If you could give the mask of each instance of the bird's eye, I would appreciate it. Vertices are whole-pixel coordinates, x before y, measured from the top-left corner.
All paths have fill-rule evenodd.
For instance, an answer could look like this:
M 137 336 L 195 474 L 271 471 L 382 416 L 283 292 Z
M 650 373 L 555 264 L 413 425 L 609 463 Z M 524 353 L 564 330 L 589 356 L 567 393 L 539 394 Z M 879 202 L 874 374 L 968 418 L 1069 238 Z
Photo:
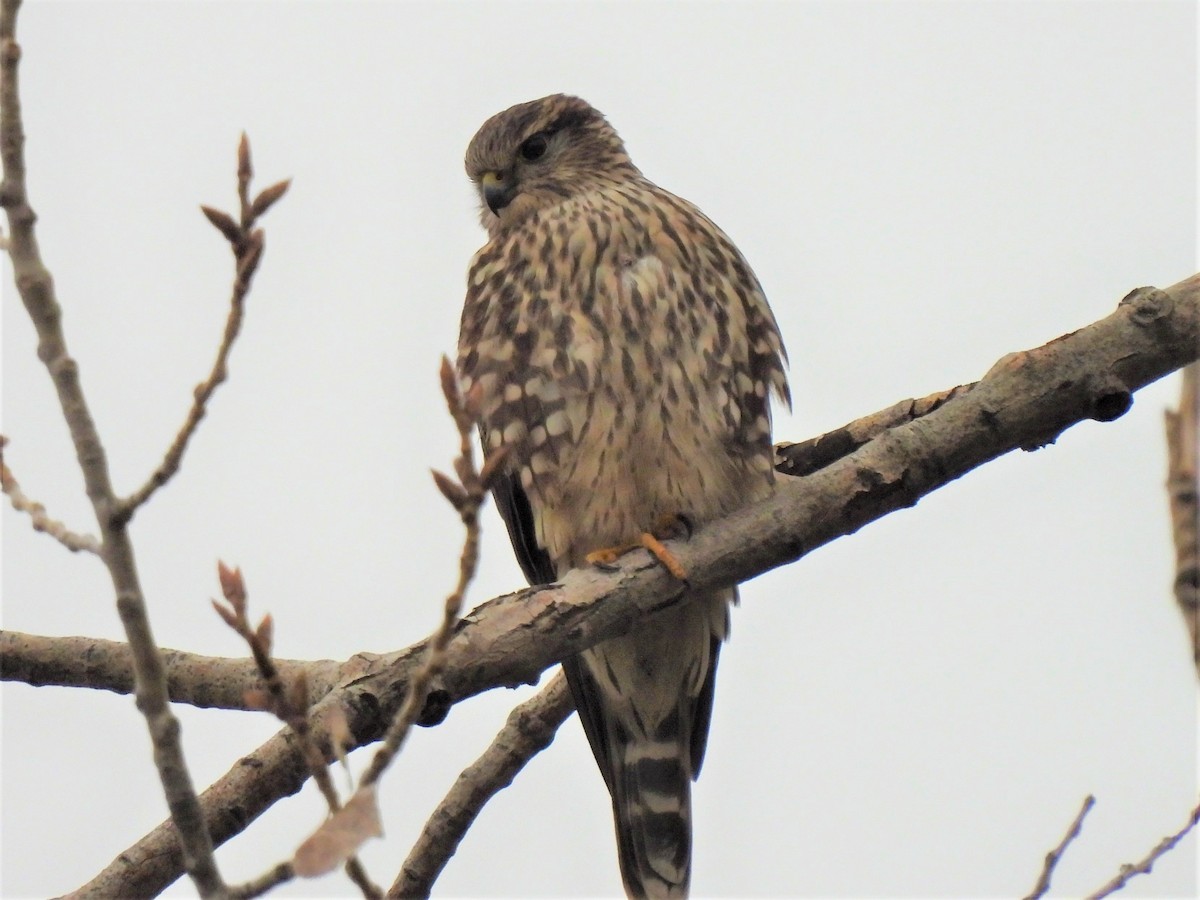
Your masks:
M 528 161 L 535 161 L 541 158 L 545 153 L 548 147 L 548 142 L 544 133 L 539 132 L 526 139 L 519 147 L 519 152 L 522 158 Z

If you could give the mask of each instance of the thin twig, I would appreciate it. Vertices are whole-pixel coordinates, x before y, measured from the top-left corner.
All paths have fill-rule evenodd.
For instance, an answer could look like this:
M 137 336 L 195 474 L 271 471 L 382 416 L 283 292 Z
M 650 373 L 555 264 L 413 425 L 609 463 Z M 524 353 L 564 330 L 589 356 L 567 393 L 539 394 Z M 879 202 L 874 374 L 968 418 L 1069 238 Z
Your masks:
M 504 726 L 481 756 L 462 773 L 427 821 L 388 893 L 389 898 L 427 897 L 433 884 L 486 803 L 497 793 L 511 783 L 519 771 L 536 755 L 550 745 L 558 728 L 574 712 L 574 704 L 561 669 L 541 692 L 512 710 Z
M 272 658 L 273 618 L 267 613 L 256 628 L 252 626 L 248 614 L 248 593 L 240 568 L 231 568 L 218 562 L 218 573 L 223 595 L 229 606 L 212 601 L 215 611 L 248 645 L 266 689 L 266 696 L 258 699 L 257 705 L 274 713 L 295 735 L 298 748 L 331 813 L 342 810 L 342 803 L 329 772 L 324 753 L 319 748 L 309 722 L 307 677 L 302 669 L 286 684 Z M 296 877 L 291 862 L 277 865 L 255 881 L 233 888 L 233 894 L 240 896 L 255 896 L 272 886 Z M 352 856 L 346 863 L 348 873 L 367 898 L 382 897 L 382 890 L 371 881 L 359 861 Z M 340 755 L 343 748 L 339 747 L 336 752 Z
M 99 540 L 93 535 L 76 533 L 67 528 L 65 524 L 49 516 L 46 512 L 44 505 L 27 497 L 4 460 L 3 452 L 9 440 L 0 434 L 0 488 L 9 498 L 14 509 L 29 515 L 33 529 L 48 535 L 73 552 L 84 551 L 99 555 L 101 547 Z
M 99 527 L 103 550 L 101 556 L 113 581 L 118 611 L 133 654 L 137 688 L 137 706 L 145 719 L 154 749 L 154 759 L 172 818 L 181 836 L 183 864 L 203 897 L 223 898 L 229 895 L 214 861 L 212 843 L 186 764 L 180 739 L 180 725 L 168 705 L 165 674 L 150 627 L 145 600 L 140 586 L 133 547 L 123 522 L 115 514 L 117 506 L 105 452 L 79 380 L 77 365 L 69 354 L 62 326 L 62 310 L 57 301 L 51 275 L 41 259 L 34 232 L 36 216 L 27 198 L 23 126 L 18 80 L 21 49 L 14 36 L 20 0 L 4 0 L 0 7 L 0 154 L 4 175 L 0 199 L 7 215 L 10 232 L 9 252 L 18 291 L 38 334 L 38 353 L 53 381 Z
M 1200 676 L 1200 540 L 1200 463 L 1200 364 L 1193 363 L 1183 369 L 1179 409 L 1165 412 L 1166 437 L 1168 448 L 1168 471 L 1167 486 L 1176 559 L 1175 597 L 1189 635 L 1195 665 Z
M 239 143 L 237 172 L 240 221 L 236 222 L 227 214 L 210 207 L 201 207 L 205 216 L 229 241 L 235 257 L 235 278 L 230 299 L 230 307 L 221 343 L 208 377 L 194 389 L 192 403 L 184 422 L 158 466 L 143 485 L 119 503 L 115 514 L 123 520 L 127 520 L 178 472 L 185 452 L 206 412 L 208 402 L 219 385 L 227 379 L 227 361 L 243 322 L 246 298 L 265 247 L 264 232 L 254 227 L 257 221 L 288 189 L 291 180 L 281 181 L 263 190 L 252 202 L 248 200 L 248 189 L 253 173 L 248 139 L 244 132 Z
M 1117 875 L 1093 894 L 1088 895 L 1087 900 L 1100 900 L 1122 889 L 1130 879 L 1138 875 L 1149 874 L 1155 862 L 1176 846 L 1200 821 L 1200 805 L 1197 805 L 1192 811 L 1187 822 L 1182 829 L 1164 838 L 1143 858 L 1135 863 L 1122 865 Z
M 267 872 L 253 880 L 231 888 L 230 893 L 235 900 L 251 900 L 266 893 L 275 887 L 291 880 L 296 876 L 290 862 L 285 862 L 277 865 Z
M 473 391 L 466 398 L 461 395 L 452 364 L 443 356 L 441 375 L 443 393 L 460 435 L 460 451 L 455 466 L 458 483 L 438 472 L 433 473 L 438 487 L 457 510 L 465 527 L 466 533 L 460 557 L 459 574 L 455 587 L 444 602 L 442 620 L 430 639 L 426 659 L 410 682 L 403 704 L 384 735 L 383 741 L 362 778 L 361 787 L 369 787 L 376 782 L 401 748 L 409 730 L 424 706 L 430 685 L 446 664 L 446 650 L 458 619 L 466 589 L 473 578 L 478 564 L 479 536 L 478 513 L 486 498 L 492 476 L 500 470 L 504 454 L 495 452 L 480 472 L 475 466 L 472 433 L 479 416 L 480 391 Z
M 1088 795 L 1085 799 L 1080 810 L 1066 833 L 1057 846 L 1046 855 L 1042 871 L 1032 892 L 1024 900 L 1038 900 L 1048 892 L 1053 873 L 1068 846 L 1080 833 L 1084 819 L 1096 802 L 1094 796 Z

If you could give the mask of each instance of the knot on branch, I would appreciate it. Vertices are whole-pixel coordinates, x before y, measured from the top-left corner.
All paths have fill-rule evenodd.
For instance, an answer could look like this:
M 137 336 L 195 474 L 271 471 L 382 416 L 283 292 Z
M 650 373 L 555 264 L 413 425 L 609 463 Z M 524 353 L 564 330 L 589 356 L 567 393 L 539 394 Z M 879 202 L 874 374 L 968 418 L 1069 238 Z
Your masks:
M 1120 301 L 1119 307 L 1132 306 L 1131 318 L 1134 323 L 1144 327 L 1149 326 L 1157 321 L 1166 317 L 1173 311 L 1174 303 L 1169 294 L 1153 286 L 1145 286 L 1133 290 Z
M 1131 408 L 1133 402 L 1132 393 L 1126 385 L 1112 374 L 1089 376 L 1085 382 L 1090 398 L 1090 408 L 1089 415 L 1094 421 L 1109 422 L 1121 417 Z
M 415 724 L 422 727 L 431 727 L 441 724 L 447 717 L 453 705 L 453 699 L 450 693 L 443 688 L 434 688 L 427 693 L 423 706 L 415 720 Z

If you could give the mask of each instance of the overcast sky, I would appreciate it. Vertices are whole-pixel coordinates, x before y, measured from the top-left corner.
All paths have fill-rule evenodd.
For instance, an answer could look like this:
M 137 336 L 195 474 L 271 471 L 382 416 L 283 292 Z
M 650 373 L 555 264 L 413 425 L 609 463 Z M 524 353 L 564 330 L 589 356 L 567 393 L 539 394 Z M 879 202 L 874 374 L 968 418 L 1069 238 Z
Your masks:
M 801 440 L 901 400 L 977 379 L 1003 354 L 1039 345 L 1109 314 L 1132 287 L 1173 284 L 1196 270 L 1196 6 L 1190 3 L 137 3 L 27 2 L 19 23 L 30 189 L 43 256 L 54 274 L 68 338 L 122 493 L 142 483 L 175 433 L 219 342 L 231 277 L 230 252 L 196 205 L 233 206 L 236 137 L 249 132 L 260 186 L 291 175 L 294 187 L 265 220 L 268 246 L 229 373 L 177 477 L 131 527 L 154 629 L 163 646 L 222 656 L 246 651 L 209 608 L 218 557 L 244 568 L 254 610 L 274 613 L 279 656 L 326 659 L 404 647 L 428 633 L 455 574 L 461 529 L 427 473 L 448 466 L 457 442 L 437 390 L 438 357 L 454 350 L 467 261 L 483 240 L 461 158 L 476 127 L 498 109 L 556 91 L 578 93 L 606 112 L 647 176 L 699 205 L 735 239 L 764 284 L 790 351 L 795 414 L 776 416 L 777 439 Z M 1015 897 L 1026 893 L 1088 792 L 1099 801 L 1054 878 L 1057 897 L 1092 891 L 1183 823 L 1197 799 L 1196 676 L 1173 595 L 1161 411 L 1177 401 L 1177 376 L 1145 389 L 1120 421 L 1079 425 L 1046 450 L 1002 458 L 906 510 L 747 585 L 722 659 L 708 759 L 695 793 L 694 893 L 698 896 Z M 2 894 L 14 898 L 59 894 L 83 883 L 166 815 L 142 720 L 127 696 L 4 685 Z M 608 797 L 576 720 L 486 810 L 437 885 L 442 896 L 612 896 L 620 891 Z M 3 328 L 5 456 L 26 491 L 77 529 L 95 529 L 56 400 L 5 268 Z M 32 633 L 122 637 L 109 581 L 97 558 L 70 555 L 9 509 L 4 512 L 3 627 Z M 363 849 L 368 871 L 388 884 L 427 814 L 527 691 L 498 691 L 462 704 L 441 727 L 416 732 L 382 789 L 386 838 Z M 217 855 L 228 881 L 248 879 L 289 854 L 324 814 L 312 788 L 275 808 Z M 203 787 L 277 730 L 269 715 L 178 710 L 194 779 Z M 490 509 L 472 605 L 523 584 L 498 518 Z M 1125 891 L 1131 897 L 1195 895 L 1195 835 Z M 282 896 L 353 896 L 341 875 L 280 890 Z

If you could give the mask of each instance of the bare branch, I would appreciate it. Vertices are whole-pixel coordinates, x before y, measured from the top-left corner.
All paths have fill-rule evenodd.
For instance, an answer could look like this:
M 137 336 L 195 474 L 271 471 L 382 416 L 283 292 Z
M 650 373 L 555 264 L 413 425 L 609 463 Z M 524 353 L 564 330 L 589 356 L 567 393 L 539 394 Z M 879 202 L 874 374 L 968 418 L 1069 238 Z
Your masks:
M 88 637 L 51 637 L 0 630 L 0 680 L 20 682 L 35 686 L 48 685 L 99 689 L 127 695 L 134 690 L 133 660 L 128 643 Z M 259 675 L 252 659 L 207 656 L 170 649 L 160 649 L 170 701 L 200 707 L 247 711 L 253 707 L 245 701 L 246 692 L 258 683 Z M 290 682 L 301 672 L 306 676 L 309 705 L 316 703 L 341 680 L 356 677 L 368 663 L 379 658 L 376 654 L 361 654 L 341 663 L 329 660 L 274 660 L 284 680 Z
M 1198 464 L 1200 446 L 1200 363 L 1192 363 L 1183 370 L 1179 409 L 1165 413 L 1168 454 L 1168 472 L 1167 485 L 1176 559 L 1175 596 L 1189 635 L 1195 665 L 1200 676 L 1200 532 L 1197 527 L 1200 516 L 1200 474 Z
M 434 472 L 439 487 L 458 512 L 466 530 L 460 561 L 457 583 L 444 602 L 442 620 L 428 642 L 428 650 L 423 663 L 410 681 L 404 702 L 385 733 L 383 741 L 363 776 L 359 790 L 373 786 L 401 748 L 409 730 L 425 706 L 430 687 L 445 666 L 447 649 L 459 616 L 466 590 L 477 569 L 479 550 L 479 511 L 486 498 L 487 486 L 475 466 L 472 432 L 478 419 L 478 399 L 472 396 L 462 397 L 450 359 L 443 356 L 440 374 L 445 400 L 459 431 L 460 447 L 455 467 L 461 481 L 457 485 L 444 475 Z
M 144 715 L 154 748 L 154 759 L 173 820 L 182 838 L 184 864 L 202 897 L 224 897 L 228 894 L 215 863 L 200 804 L 192 786 L 180 742 L 180 725 L 168 706 L 165 675 L 151 630 L 138 576 L 132 544 L 117 511 L 106 455 L 83 393 L 76 362 L 69 355 L 62 326 L 62 311 L 55 296 L 52 277 L 41 259 L 34 233 L 36 216 L 28 200 L 25 180 L 24 135 L 18 80 L 21 51 L 14 35 L 20 0 L 4 0 L 0 8 L 0 153 L 4 174 L 0 203 L 6 211 L 10 232 L 9 252 L 18 291 L 38 334 L 38 353 L 53 381 L 100 529 L 104 560 L 113 581 L 119 614 L 133 653 L 139 711 Z
M 954 398 L 962 396 L 975 387 L 974 383 L 955 387 L 918 399 L 906 399 L 876 413 L 864 417 L 820 436 L 796 443 L 782 442 L 775 446 L 775 469 L 782 474 L 793 476 L 806 476 L 847 455 L 887 431 L 927 415 Z
M 1165 290 L 1141 289 L 1130 294 L 1111 316 L 1033 350 L 1004 358 L 977 386 L 916 420 L 887 431 L 854 452 L 805 478 L 783 479 L 773 497 L 698 529 L 689 541 L 669 544 L 697 591 L 727 586 L 802 557 L 820 546 L 907 505 L 1012 449 L 1044 446 L 1073 424 L 1089 419 L 1108 420 L 1129 401 L 1130 393 L 1194 360 L 1200 351 L 1200 275 Z M 628 631 L 639 616 L 682 600 L 681 590 L 646 553 L 623 556 L 618 571 L 575 570 L 555 584 L 527 589 L 486 602 L 458 622 L 447 649 L 446 667 L 434 686 L 447 705 L 494 687 L 532 682 L 551 665 L 594 644 Z M 240 831 L 280 797 L 298 791 L 305 770 L 284 739 L 277 735 L 252 755 L 253 766 L 239 764 L 205 792 L 202 800 L 215 841 L 221 842 Z M 409 684 L 427 641 L 399 653 L 364 661 L 359 675 L 346 680 L 314 709 L 314 730 L 328 728 L 321 716 L 328 707 L 338 705 L 361 745 L 378 739 L 407 695 Z M 123 853 L 86 888 L 116 895 L 155 893 L 179 876 L 178 853 L 170 827 L 164 824 Z
M 1095 803 L 1095 797 L 1089 794 L 1085 799 L 1080 810 L 1066 833 L 1057 846 L 1046 855 L 1042 872 L 1032 892 L 1024 900 L 1040 900 L 1049 890 L 1053 872 L 1068 846 L 1080 833 L 1084 819 Z
M 1094 893 L 1088 896 L 1088 900 L 1100 900 L 1120 890 L 1135 876 L 1150 873 L 1155 862 L 1172 849 L 1200 822 L 1200 805 L 1193 809 L 1185 826 L 1175 833 L 1164 838 L 1144 857 L 1136 863 L 1123 865 L 1116 876 Z
M 558 728 L 575 709 L 564 675 L 560 670 L 540 693 L 512 710 L 505 725 L 482 755 L 463 772 L 427 821 L 418 840 L 410 852 L 387 896 L 392 898 L 429 896 L 435 881 L 484 806 L 496 793 L 511 784 L 517 773 L 538 753 L 550 745 Z
M 202 212 L 230 243 L 234 253 L 236 274 L 230 299 L 230 306 L 221 343 L 208 377 L 194 389 L 192 404 L 182 425 L 159 465 L 142 486 L 120 502 L 115 515 L 127 521 L 152 495 L 178 472 L 187 448 L 206 412 L 207 404 L 219 385 L 226 380 L 228 359 L 243 322 L 247 296 L 264 248 L 263 231 L 253 229 L 257 218 L 268 210 L 287 190 L 291 180 L 280 182 L 264 190 L 252 204 L 246 199 L 252 171 L 248 138 L 243 132 L 238 149 L 238 192 L 241 209 L 240 224 L 225 212 L 202 205 Z
M 46 533 L 72 552 L 85 551 L 98 555 L 100 551 L 100 542 L 94 535 L 75 533 L 67 528 L 64 523 L 54 519 L 47 514 L 44 505 L 26 496 L 3 458 L 3 451 L 9 441 L 6 437 L 0 434 L 0 486 L 15 510 L 29 515 L 35 531 Z

